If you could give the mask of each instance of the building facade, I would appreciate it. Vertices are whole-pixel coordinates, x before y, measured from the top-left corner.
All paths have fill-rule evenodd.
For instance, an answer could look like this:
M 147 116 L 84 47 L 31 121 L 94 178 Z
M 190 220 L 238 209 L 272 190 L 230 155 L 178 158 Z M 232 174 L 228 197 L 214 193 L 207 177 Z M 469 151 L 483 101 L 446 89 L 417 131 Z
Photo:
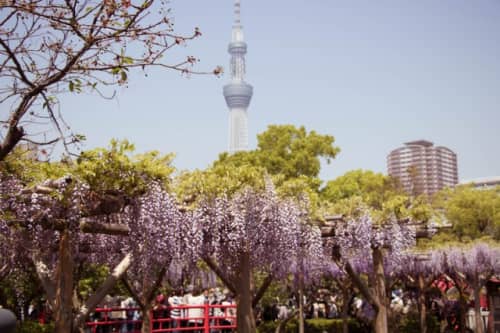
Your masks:
M 231 76 L 229 84 L 225 85 L 223 89 L 223 93 L 229 110 L 229 153 L 234 153 L 240 151 L 248 150 L 248 119 L 247 110 L 253 94 L 253 87 L 249 84 L 245 82 L 245 55 L 247 52 L 247 45 L 244 40 L 243 31 L 240 18 L 240 0 L 235 0 L 234 9 L 234 23 L 232 29 L 232 37 L 228 47 L 228 51 L 231 57 L 230 66 L 230 72 Z
M 454 187 L 458 182 L 457 155 L 448 148 L 440 146 L 435 146 L 432 142 L 424 140 L 417 141 L 408 142 L 403 146 L 391 151 L 387 157 L 388 174 L 393 177 L 398 179 L 400 183 L 406 192 L 412 195 L 418 195 L 422 194 L 431 195 L 446 187 Z

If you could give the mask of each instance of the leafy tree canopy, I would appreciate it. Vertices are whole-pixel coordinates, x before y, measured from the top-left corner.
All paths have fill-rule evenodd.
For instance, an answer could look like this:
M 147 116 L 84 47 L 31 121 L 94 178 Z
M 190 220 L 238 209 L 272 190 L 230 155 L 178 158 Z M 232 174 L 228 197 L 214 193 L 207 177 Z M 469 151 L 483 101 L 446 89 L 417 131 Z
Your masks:
M 67 175 L 80 179 L 91 187 L 92 191 L 97 193 L 112 192 L 118 192 L 129 195 L 141 194 L 145 192 L 147 184 L 153 181 L 161 183 L 167 188 L 170 183 L 170 177 L 175 168 L 171 165 L 174 154 L 161 155 L 158 151 L 153 151 L 142 154 L 133 154 L 135 149 L 134 145 L 125 140 L 121 141 L 112 140 L 108 148 L 99 148 L 82 152 L 76 160 L 65 158 L 58 162 L 40 161 L 37 157 L 37 150 L 23 145 L 18 146 L 5 160 L 0 162 L 0 171 L 12 175 L 29 185 L 39 184 L 51 179 L 57 179 Z
M 224 153 L 220 155 L 219 160 L 214 164 L 223 163 L 227 163 L 237 165 L 249 164 L 262 166 L 271 175 L 283 175 L 285 179 L 296 178 L 303 176 L 313 178 L 317 178 L 319 174 L 321 166 L 321 158 L 323 158 L 329 163 L 339 153 L 340 149 L 334 145 L 334 137 L 329 135 L 321 135 L 314 131 L 307 132 L 304 126 L 298 127 L 291 125 L 270 125 L 267 130 L 257 136 L 258 142 L 258 147 L 255 151 L 239 153 L 231 155 Z
M 225 194 L 231 196 L 246 187 L 251 187 L 255 189 L 264 189 L 265 170 L 262 167 L 247 165 L 236 166 L 227 164 L 218 164 L 204 170 L 186 171 L 180 173 L 175 180 L 175 190 L 178 200 L 190 206 L 194 205 L 202 198 L 215 198 Z
M 375 173 L 369 170 L 365 170 L 357 169 L 349 172 L 335 179 L 328 182 L 322 192 L 322 197 L 328 201 L 335 202 L 355 196 L 360 196 L 365 203 L 369 206 L 378 209 L 382 209 L 383 204 L 388 198 L 393 196 L 398 193 L 397 184 L 394 179 L 379 173 Z
M 118 191 L 133 195 L 145 193 L 147 185 L 153 181 L 161 183 L 168 188 L 170 181 L 170 177 L 175 169 L 171 164 L 175 154 L 170 154 L 162 156 L 158 151 L 152 151 L 142 154 L 132 154 L 135 149 L 134 145 L 125 140 L 121 141 L 112 140 L 109 149 L 99 148 L 84 152 L 80 155 L 76 162 L 75 170 L 78 175 L 90 185 L 93 190 L 97 192 L 110 191 Z
M 469 186 L 459 186 L 453 189 L 446 189 L 437 194 L 436 199 L 436 207 L 443 212 L 443 216 L 452 226 L 452 232 L 461 240 L 471 240 L 483 237 L 491 237 L 500 241 L 500 186 L 495 189 L 479 190 Z
M 324 202 L 325 208 L 328 213 L 338 213 L 357 217 L 367 208 L 371 210 L 373 217 L 377 220 L 384 220 L 392 216 L 398 219 L 411 218 L 415 220 L 425 222 L 429 220 L 432 214 L 431 208 L 426 198 L 422 197 L 412 198 L 406 195 L 399 186 L 397 180 L 379 173 L 375 173 L 371 170 L 352 170 L 333 180 L 329 181 L 321 192 L 321 197 Z

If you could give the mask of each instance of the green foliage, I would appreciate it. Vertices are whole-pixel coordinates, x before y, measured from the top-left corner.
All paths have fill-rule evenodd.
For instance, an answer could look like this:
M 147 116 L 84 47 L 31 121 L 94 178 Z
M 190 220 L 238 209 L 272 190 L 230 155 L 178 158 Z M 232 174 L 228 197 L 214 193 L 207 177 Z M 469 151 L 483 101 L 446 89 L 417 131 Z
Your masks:
M 270 125 L 266 131 L 258 135 L 258 147 L 256 150 L 247 152 L 239 152 L 231 155 L 227 153 L 222 153 L 214 164 L 215 165 L 223 164 L 237 166 L 250 165 L 263 167 L 269 175 L 279 175 L 286 180 L 294 178 L 307 177 L 313 179 L 317 178 L 319 174 L 321 165 L 321 158 L 325 158 L 328 163 L 339 153 L 340 149 L 334 146 L 334 137 L 327 135 L 321 135 L 313 131 L 307 132 L 303 126 L 299 128 L 292 125 Z
M 264 188 L 266 178 L 271 179 L 281 196 L 307 202 L 313 214 L 319 205 L 319 199 L 318 190 L 322 181 L 317 177 L 320 169 L 320 159 L 325 157 L 328 162 L 338 154 L 339 149 L 333 146 L 334 137 L 326 135 L 320 135 L 313 131 L 308 133 L 304 127 L 297 128 L 291 125 L 272 125 L 264 132 L 258 135 L 258 150 L 239 152 L 232 154 L 222 153 L 212 166 L 204 171 L 184 172 L 177 177 L 175 190 L 179 200 L 187 204 L 195 204 L 200 197 L 213 197 L 225 194 L 230 196 L 236 192 L 248 186 L 258 189 Z
M 469 186 L 459 186 L 453 189 L 446 189 L 437 195 L 436 204 L 443 212 L 444 216 L 448 222 L 452 224 L 452 232 L 461 240 L 471 240 L 489 236 L 500 241 L 500 188 L 484 190 L 479 190 Z
M 190 206 L 195 205 L 200 198 L 213 198 L 225 194 L 229 196 L 248 186 L 257 189 L 264 189 L 265 171 L 262 167 L 245 165 L 239 166 L 227 165 L 221 163 L 202 171 L 198 170 L 191 172 L 183 172 L 176 177 L 174 190 L 179 201 Z
M 248 186 L 257 189 L 263 189 L 266 179 L 271 179 L 280 196 L 294 199 L 300 202 L 305 202 L 313 215 L 317 215 L 317 210 L 319 206 L 319 188 L 322 182 L 318 177 L 322 157 L 328 162 L 335 157 L 339 149 L 333 145 L 334 137 L 326 135 L 320 135 L 313 131 L 307 132 L 304 127 L 297 128 L 291 125 L 272 125 L 264 132 L 258 135 L 258 150 L 239 152 L 232 154 L 224 153 L 220 154 L 218 159 L 207 170 L 181 173 L 177 178 L 175 189 L 178 199 L 188 205 L 194 205 L 200 197 L 214 197 L 224 194 L 230 196 L 236 192 Z
M 258 135 L 258 148 L 260 165 L 264 166 L 271 175 L 280 174 L 284 175 L 286 179 L 291 178 L 296 178 L 302 175 L 309 177 L 318 177 L 320 171 L 321 163 L 320 158 L 324 158 L 329 163 L 338 153 L 340 149 L 334 146 L 334 137 L 327 135 L 321 135 L 313 131 L 307 132 L 303 125 L 299 128 L 292 125 L 270 125 L 266 131 Z
M 389 322 L 389 331 L 394 332 L 417 333 L 421 332 L 418 311 L 414 311 L 402 316 L 398 316 L 398 318 L 393 318 Z M 426 319 L 427 327 L 427 332 L 440 332 L 440 325 L 435 315 L 428 314 Z
M 80 268 L 77 290 L 79 295 L 81 299 L 86 300 L 105 280 L 109 274 L 109 268 L 104 265 L 87 264 Z
M 157 181 L 168 187 L 170 183 L 170 177 L 174 170 L 171 164 L 174 156 L 170 154 L 162 156 L 156 151 L 133 155 L 134 146 L 126 140 L 122 141 L 112 140 L 108 149 L 100 148 L 82 152 L 75 162 L 67 158 L 57 162 L 41 161 L 37 158 L 40 152 L 27 146 L 20 145 L 0 163 L 0 171 L 14 175 L 30 185 L 37 184 L 50 179 L 56 179 L 68 175 L 81 179 L 88 183 L 95 193 L 118 192 L 134 195 L 143 193 L 146 189 L 146 184 L 152 181 Z
M 419 249 L 424 250 L 434 249 L 445 245 L 454 246 L 458 246 L 463 245 L 454 233 L 450 231 L 441 230 L 430 239 L 425 238 L 417 239 L 417 245 Z
M 400 220 L 407 218 L 425 223 L 430 220 L 433 214 L 431 206 L 428 202 L 427 198 L 423 196 L 412 198 L 404 193 L 396 180 L 388 176 L 370 171 L 360 170 L 353 170 L 333 180 L 329 181 L 325 187 L 321 192 L 321 197 L 323 200 L 323 209 L 328 214 L 341 214 L 355 218 L 364 213 L 367 209 L 372 212 L 372 216 L 376 221 L 381 222 L 386 220 L 392 216 Z
M 99 148 L 81 153 L 77 160 L 75 173 L 89 184 L 95 192 L 100 193 L 111 191 L 126 193 L 130 195 L 140 194 L 145 192 L 147 184 L 152 181 L 157 181 L 168 187 L 170 183 L 170 176 L 175 169 L 170 165 L 173 159 L 173 154 L 162 156 L 156 151 L 135 155 L 130 154 L 134 151 L 134 146 L 126 140 L 122 141 L 112 140 L 109 149 Z
M 38 157 L 42 152 L 28 145 L 19 145 L 2 161 L 0 161 L 0 172 L 13 175 L 20 179 L 29 185 L 42 182 L 49 179 L 59 178 L 69 173 L 71 168 L 69 164 L 64 161 L 62 162 L 58 162 L 40 161 Z
M 338 319 L 309 319 L 305 320 L 304 327 L 305 332 L 310 333 L 342 333 L 342 320 Z M 274 333 L 278 324 L 277 322 L 264 322 L 259 325 L 258 330 L 259 333 Z M 361 333 L 366 332 L 359 324 L 356 320 L 348 320 L 348 331 L 351 333 Z M 298 324 L 296 320 L 291 320 L 286 326 L 284 333 L 294 333 L 298 332 Z
M 380 173 L 376 173 L 359 169 L 351 171 L 327 183 L 321 194 L 324 199 L 332 202 L 336 202 L 358 196 L 370 207 L 375 209 L 382 210 L 384 202 L 395 195 L 399 193 L 396 181 L 393 179 Z
M 304 208 L 307 208 L 313 218 L 320 218 L 320 200 L 319 193 L 313 189 L 320 187 L 320 180 L 316 178 L 312 178 L 302 175 L 297 178 L 286 179 L 280 175 L 276 175 L 271 178 L 276 187 L 278 195 L 279 195 L 283 198 L 287 198 L 295 200 L 296 202 L 304 204 Z
M 19 322 L 17 329 L 16 328 L 16 333 L 50 333 L 54 332 L 54 325 L 53 323 L 47 324 L 39 324 L 38 322 L 30 321 Z

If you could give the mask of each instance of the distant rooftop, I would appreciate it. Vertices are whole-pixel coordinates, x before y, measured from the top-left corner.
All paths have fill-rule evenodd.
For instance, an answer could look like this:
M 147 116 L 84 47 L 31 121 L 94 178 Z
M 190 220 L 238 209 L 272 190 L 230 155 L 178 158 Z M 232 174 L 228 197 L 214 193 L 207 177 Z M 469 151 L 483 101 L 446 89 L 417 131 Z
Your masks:
M 429 147 L 433 146 L 434 143 L 426 140 L 415 140 L 417 141 L 413 141 L 407 142 L 404 144 L 409 146 L 412 145 L 412 146 L 415 145 L 427 147 Z
M 459 183 L 463 185 L 466 184 L 472 184 L 476 186 L 491 186 L 500 185 L 500 176 L 493 176 L 491 177 L 485 177 L 467 180 L 463 180 Z

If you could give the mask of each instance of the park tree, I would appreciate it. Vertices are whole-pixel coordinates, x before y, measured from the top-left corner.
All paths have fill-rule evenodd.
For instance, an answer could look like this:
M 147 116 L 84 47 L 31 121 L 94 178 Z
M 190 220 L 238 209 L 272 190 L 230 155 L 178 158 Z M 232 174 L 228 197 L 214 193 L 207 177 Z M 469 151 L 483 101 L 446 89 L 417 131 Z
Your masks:
M 127 241 L 122 245 L 121 250 L 124 254 L 131 252 L 133 257 L 133 262 L 131 266 L 122 278 L 126 288 L 137 302 L 142 312 L 142 333 L 148 333 L 152 330 L 149 313 L 152 309 L 154 298 L 165 280 L 180 283 L 183 270 L 194 268 L 201 240 L 201 233 L 196 227 L 196 223 L 192 219 L 192 214 L 180 211 L 174 198 L 170 195 L 158 184 L 151 184 L 147 194 L 140 198 L 136 209 L 130 210 L 129 223 L 130 232 Z
M 97 303 L 94 297 L 90 297 L 87 303 L 80 307 L 73 304 L 75 262 L 78 264 L 87 255 L 86 250 L 90 244 L 98 244 L 100 238 L 94 237 L 90 238 L 79 232 L 80 228 L 95 232 L 102 232 L 106 229 L 118 234 L 121 230 L 103 220 L 95 220 L 91 217 L 82 215 L 79 207 L 86 205 L 87 189 L 68 177 L 41 184 L 34 188 L 26 188 L 18 181 L 12 178 L 8 179 L 4 178 L 2 182 L 6 185 L 5 192 L 1 193 L 3 213 L 1 223 L 12 232 L 13 241 L 20 245 L 16 248 L 24 247 L 24 251 L 15 252 L 16 260 L 30 261 L 36 269 L 38 277 L 45 291 L 48 300 L 54 310 L 55 332 L 72 332 L 78 325 L 74 320 L 74 311 L 84 316 L 86 309 L 92 309 Z M 114 284 L 129 264 L 129 258 L 125 257 L 120 263 L 97 294 L 105 295 Z
M 229 290 L 235 294 L 237 302 L 237 319 L 238 331 L 245 333 L 255 332 L 255 321 L 253 309 L 273 280 L 283 278 L 289 274 L 291 267 L 297 267 L 298 247 L 302 244 L 302 255 L 312 258 L 322 255 L 319 230 L 311 227 L 300 228 L 304 222 L 305 213 L 292 201 L 279 199 L 272 186 L 268 185 L 263 192 L 249 188 L 243 190 L 231 197 L 225 196 L 203 202 L 195 212 L 195 218 L 200 224 L 203 239 L 200 255 L 202 259 L 217 275 Z M 264 274 L 261 284 L 256 286 L 255 274 Z M 309 236 L 300 237 L 301 231 Z
M 441 275 L 445 273 L 442 261 L 442 254 L 433 250 L 428 251 L 417 251 L 409 252 L 404 255 L 404 265 L 401 266 L 398 274 L 402 281 L 407 285 L 414 286 L 418 292 L 417 297 L 417 302 L 419 318 L 420 332 L 425 333 L 429 332 L 429 328 L 427 324 L 427 320 L 429 313 L 427 306 L 428 302 L 427 295 L 434 287 L 433 286 L 435 282 Z
M 332 240 L 326 240 L 324 249 L 326 250 L 325 256 L 323 258 L 324 261 L 323 266 L 323 274 L 324 278 L 333 280 L 337 290 L 340 290 L 341 294 L 342 306 L 340 310 L 340 317 L 342 321 L 342 333 L 348 333 L 349 331 L 348 323 L 349 315 L 350 302 L 354 295 L 354 285 L 351 278 L 338 262 L 331 260 Z M 350 257 L 350 264 L 354 270 L 360 274 L 365 274 L 368 268 L 367 261 L 360 258 L 356 258 Z
M 465 316 L 466 312 L 465 305 L 465 290 L 467 285 L 471 286 L 473 290 L 475 309 L 474 307 L 476 332 L 480 333 L 484 332 L 484 325 L 481 318 L 480 303 L 480 295 L 481 289 L 485 287 L 486 282 L 493 276 L 500 273 L 500 248 L 496 245 L 490 245 L 486 243 L 477 243 L 472 246 L 466 247 L 459 247 L 445 248 L 436 250 L 441 257 L 441 264 L 446 274 L 452 278 L 460 294 L 460 320 L 461 332 L 465 332 Z
M 382 224 L 375 224 L 368 213 L 356 220 L 352 219 L 340 222 L 333 227 L 328 227 L 322 233 L 323 237 L 333 237 L 328 247 L 332 254 L 332 259 L 336 262 L 340 269 L 344 270 L 352 280 L 353 284 L 358 288 L 365 299 L 375 311 L 375 318 L 373 322 L 373 326 L 376 333 L 386 333 L 388 329 L 387 316 L 386 273 L 395 271 L 402 266 L 404 251 L 415 244 L 415 231 L 412 225 L 406 225 L 395 220 L 390 220 Z M 365 273 L 372 285 L 367 284 L 362 278 Z
M 459 186 L 453 189 L 446 189 L 437 195 L 436 201 L 436 205 L 443 213 L 444 217 L 452 226 L 452 232 L 461 240 L 472 240 L 483 237 L 491 237 L 497 240 L 500 240 L 500 192 L 499 188 L 478 190 L 470 186 Z
M 128 156 L 134 147 L 126 142 L 113 142 L 111 148 L 107 151 L 100 149 L 82 155 L 80 161 L 64 169 L 73 172 L 63 177 L 28 183 L 22 181 L 14 174 L 2 173 L 0 200 L 2 214 L 0 219 L 1 231 L 9 234 L 13 243 L 21 246 L 24 251 L 15 251 L 16 260 L 23 260 L 32 262 L 49 301 L 53 306 L 55 314 L 56 332 L 71 332 L 82 326 L 87 316 L 112 288 L 131 265 L 133 257 L 132 251 L 121 253 L 113 246 L 122 244 L 111 241 L 113 237 L 125 236 L 129 234 L 130 226 L 136 221 L 130 211 L 137 205 L 137 198 L 144 194 L 148 184 L 154 181 L 165 181 L 172 171 L 172 167 L 165 163 L 165 159 L 153 153 L 139 156 Z M 77 278 L 75 274 L 78 266 L 90 262 L 109 265 L 114 268 L 100 287 L 87 299 L 76 305 L 74 298 Z M 84 164 L 85 172 L 79 169 Z M 9 252 L 4 252 L 1 256 L 7 256 Z M 109 175 L 118 178 L 110 180 Z
M 318 178 L 321 166 L 321 159 L 325 159 L 328 164 L 340 151 L 339 147 L 334 146 L 335 137 L 328 135 L 322 135 L 313 130 L 308 132 L 303 126 L 297 127 L 290 125 L 270 125 L 267 130 L 257 135 L 258 146 L 256 150 L 246 152 L 242 152 L 231 155 L 227 153 L 222 153 L 216 163 L 227 163 L 235 165 L 242 165 L 247 164 L 263 166 L 270 175 L 281 175 L 286 179 L 297 178 L 304 176 L 314 179 Z
M 313 285 L 323 277 L 325 267 L 325 263 L 319 229 L 312 222 L 308 216 L 303 216 L 303 220 L 298 225 L 298 232 L 297 237 L 298 245 L 296 248 L 295 259 L 291 271 L 296 292 L 296 300 L 298 307 L 297 312 L 299 328 L 299 333 L 304 333 L 304 317 L 305 319 L 304 299 L 306 287 Z M 307 207 L 304 207 L 304 211 L 307 211 Z
M 183 73 L 195 73 L 192 66 L 199 60 L 191 55 L 184 59 L 166 61 L 166 56 L 172 48 L 183 45 L 201 35 L 198 28 L 186 35 L 178 33 L 174 27 L 168 2 L 159 0 L 132 1 L 128 0 L 104 1 L 7 0 L 1 2 L 2 14 L 0 21 L 0 79 L 3 84 L 0 90 L 1 105 L 10 105 L 1 120 L 0 137 L 0 160 L 4 159 L 20 141 L 24 141 L 39 145 L 47 145 L 59 142 L 68 150 L 69 145 L 80 142 L 85 136 L 73 132 L 64 121 L 58 96 L 66 92 L 75 93 L 94 92 L 107 97 L 114 95 L 113 87 L 126 84 L 131 70 L 155 67 L 179 71 Z M 221 68 L 215 68 L 214 73 L 221 74 Z
M 350 171 L 341 176 L 327 182 L 326 186 L 322 189 L 321 194 L 323 199 L 334 203 L 354 197 L 360 197 L 366 205 L 375 209 L 382 210 L 384 203 L 390 198 L 397 194 L 401 194 L 396 180 L 388 176 L 368 170 L 363 170 L 359 169 Z

